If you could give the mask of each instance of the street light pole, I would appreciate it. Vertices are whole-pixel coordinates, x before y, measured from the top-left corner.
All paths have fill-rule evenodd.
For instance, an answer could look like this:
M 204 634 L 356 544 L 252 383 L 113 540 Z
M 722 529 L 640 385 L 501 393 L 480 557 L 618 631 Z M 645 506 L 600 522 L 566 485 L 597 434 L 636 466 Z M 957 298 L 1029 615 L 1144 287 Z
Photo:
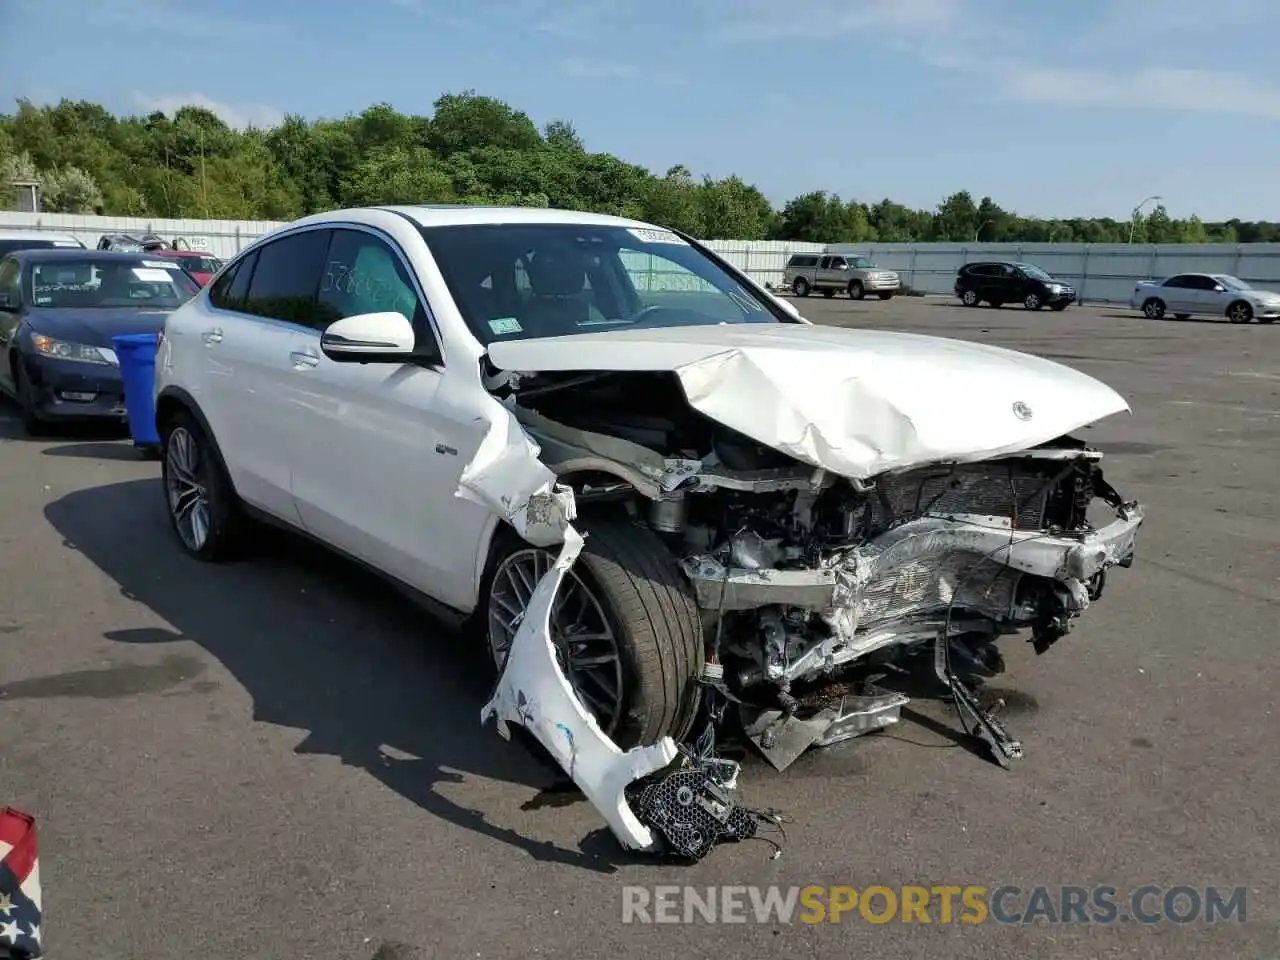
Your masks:
M 1131 227 L 1129 239 L 1129 244 L 1133 243 L 1134 236 L 1136 229 L 1136 220 L 1143 206 L 1152 201 L 1158 201 L 1164 199 L 1158 195 L 1153 195 L 1145 199 L 1132 210 L 1131 217 Z

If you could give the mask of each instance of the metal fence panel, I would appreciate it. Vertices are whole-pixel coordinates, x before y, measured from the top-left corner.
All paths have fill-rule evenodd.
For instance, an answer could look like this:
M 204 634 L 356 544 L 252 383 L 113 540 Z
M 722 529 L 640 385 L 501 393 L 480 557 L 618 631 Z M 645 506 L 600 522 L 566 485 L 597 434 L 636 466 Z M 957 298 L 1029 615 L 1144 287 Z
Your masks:
M 951 295 L 957 268 L 970 261 L 987 259 L 1026 260 L 1075 285 L 1083 300 L 1102 302 L 1126 302 L 1136 282 L 1184 272 L 1227 273 L 1257 286 L 1280 290 L 1280 244 L 1153 245 L 1054 243 L 882 243 L 829 245 L 787 241 L 711 240 L 707 245 L 761 284 L 780 284 L 786 261 L 792 254 L 826 251 L 867 256 L 884 268 L 898 271 L 907 285 L 924 293 Z M 0 213 L 0 229 L 33 229 L 73 234 L 92 248 L 105 233 L 156 234 L 166 239 L 204 240 L 207 251 L 219 257 L 230 257 L 260 236 L 286 224 L 280 222 L 103 217 L 9 211 Z M 649 264 L 644 273 L 663 273 Z

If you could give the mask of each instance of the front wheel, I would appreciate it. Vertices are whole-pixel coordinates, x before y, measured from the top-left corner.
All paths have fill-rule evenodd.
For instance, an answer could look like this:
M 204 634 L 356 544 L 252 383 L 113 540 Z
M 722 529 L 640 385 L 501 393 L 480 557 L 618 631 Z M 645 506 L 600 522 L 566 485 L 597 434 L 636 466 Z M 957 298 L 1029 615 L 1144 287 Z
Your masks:
M 1253 310 L 1251 305 L 1245 301 L 1240 300 L 1232 303 L 1227 310 L 1227 316 L 1231 323 L 1249 323 L 1253 317 Z
M 851 280 L 847 287 L 847 291 L 850 298 L 856 300 L 862 300 L 865 296 L 865 291 L 862 283 L 857 280 Z
M 976 307 L 979 303 L 979 297 L 975 290 L 971 289 L 965 289 L 961 296 L 962 303 L 967 307 Z
M 1166 306 L 1164 302 L 1157 298 L 1150 298 L 1143 303 L 1142 307 L 1142 311 L 1145 317 L 1158 320 L 1164 317 L 1166 310 Z
M 1034 293 L 1028 293 L 1024 300 L 1024 308 L 1030 311 L 1039 311 L 1043 305 L 1040 296 Z
M 246 522 L 240 511 L 237 498 L 211 440 L 193 417 L 184 410 L 169 416 L 161 426 L 162 444 L 162 483 L 171 524 L 185 552 L 201 561 L 214 562 L 233 558 L 243 546 Z
M 558 660 L 572 688 L 606 733 L 623 750 L 670 736 L 678 742 L 690 732 L 699 701 L 698 681 L 705 655 L 702 625 L 691 585 L 677 565 L 675 557 L 651 529 L 625 520 L 590 518 L 579 524 L 586 537 L 582 552 L 563 580 L 553 613 L 551 630 Z M 536 584 L 550 568 L 556 553 L 527 544 L 505 529 L 493 553 L 482 596 L 482 621 L 477 624 L 486 637 L 495 668 L 500 670 Z
M 28 436 L 37 437 L 44 432 L 46 425 L 37 412 L 34 389 L 25 370 L 21 358 L 14 357 L 12 370 L 22 423 Z

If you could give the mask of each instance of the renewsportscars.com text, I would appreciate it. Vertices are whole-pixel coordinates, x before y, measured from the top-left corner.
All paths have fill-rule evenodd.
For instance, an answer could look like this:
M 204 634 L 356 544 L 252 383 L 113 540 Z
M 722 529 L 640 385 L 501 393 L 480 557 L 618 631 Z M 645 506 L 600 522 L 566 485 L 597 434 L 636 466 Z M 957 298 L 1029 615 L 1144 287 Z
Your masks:
M 1247 888 L 1181 885 L 1142 885 L 1125 892 L 1111 886 L 921 885 L 852 887 L 848 886 L 658 886 L 627 886 L 622 888 L 622 922 L 627 923 L 745 923 L 818 924 L 847 922 L 937 924 L 1140 924 L 1245 922 Z

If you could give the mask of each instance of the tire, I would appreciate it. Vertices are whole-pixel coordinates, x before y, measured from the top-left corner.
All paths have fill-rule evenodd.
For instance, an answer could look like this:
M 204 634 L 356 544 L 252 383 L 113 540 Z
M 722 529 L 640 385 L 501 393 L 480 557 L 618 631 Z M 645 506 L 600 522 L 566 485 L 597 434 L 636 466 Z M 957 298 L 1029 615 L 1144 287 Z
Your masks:
M 862 283 L 857 280 L 851 280 L 847 287 L 848 296 L 852 299 L 857 300 L 862 300 L 865 296 L 865 291 Z
M 881 301 L 887 301 L 893 298 L 894 294 L 891 292 L 881 292 L 877 295 Z
M 828 299 L 833 298 L 836 292 L 834 288 L 826 288 L 822 290 L 824 298 Z
M 1146 299 L 1142 306 L 1142 313 L 1149 319 L 1161 319 L 1165 316 L 1166 306 L 1164 302 L 1158 298 L 1153 298 Z
M 12 373 L 16 393 L 20 409 L 20 416 L 24 429 L 28 436 L 36 437 L 42 435 L 48 427 L 35 410 L 35 400 L 32 392 L 32 388 L 21 359 L 15 355 L 12 360 Z
M 962 303 L 967 307 L 977 307 L 980 302 L 977 292 L 972 289 L 965 289 L 961 295 Z
M 1239 300 L 1230 304 L 1227 309 L 1226 314 L 1227 318 L 1233 323 L 1244 324 L 1249 323 L 1253 318 L 1253 308 L 1247 301 Z
M 162 488 L 171 525 L 185 553 L 205 562 L 220 562 L 237 558 L 245 548 L 248 523 L 214 444 L 193 416 L 184 409 L 169 415 L 160 426 L 161 439 Z M 202 539 L 197 536 L 195 527 L 179 521 L 177 507 L 190 499 L 179 496 L 175 503 L 175 493 L 191 489 L 180 478 L 185 471 L 203 490 L 205 533 Z M 194 449 L 194 460 L 184 457 L 182 451 Z
M 797 277 L 793 283 L 792 290 L 795 295 L 801 297 L 807 297 L 810 292 L 810 284 L 804 277 Z
M 1030 293 L 1025 296 L 1023 303 L 1026 310 L 1033 311 L 1040 311 L 1043 307 L 1043 303 L 1039 295 L 1034 293 Z
M 579 520 L 578 528 L 586 535 L 584 547 L 570 572 L 597 600 L 615 639 L 621 683 L 615 715 L 603 717 L 593 710 L 602 728 L 622 750 L 655 743 L 668 734 L 679 743 L 689 734 L 700 700 L 699 678 L 705 657 L 704 631 L 692 588 L 669 549 L 651 529 L 628 520 L 596 517 Z M 535 550 L 507 528 L 500 533 L 487 570 L 473 627 L 489 648 L 497 671 L 499 653 L 492 642 L 489 625 L 490 611 L 499 572 L 509 563 Z M 541 552 L 553 559 L 555 549 Z
M 1191 315 L 1186 313 L 1178 313 L 1174 315 L 1175 319 L 1181 321 L 1189 319 Z

